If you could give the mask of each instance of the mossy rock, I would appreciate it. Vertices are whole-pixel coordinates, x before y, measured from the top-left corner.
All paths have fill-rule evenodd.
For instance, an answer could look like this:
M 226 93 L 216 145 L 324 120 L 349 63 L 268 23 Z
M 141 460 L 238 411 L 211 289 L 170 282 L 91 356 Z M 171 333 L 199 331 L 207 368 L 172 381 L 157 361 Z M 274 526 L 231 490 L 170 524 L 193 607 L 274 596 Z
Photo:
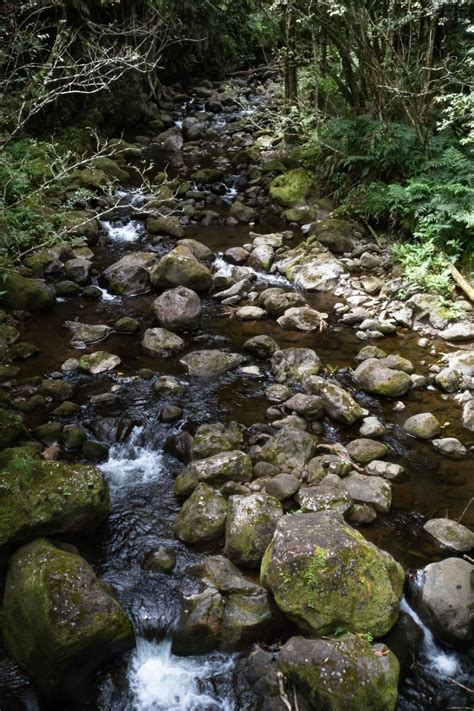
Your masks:
M 106 587 L 96 576 L 90 565 L 80 556 L 58 548 L 45 539 L 40 539 L 19 549 L 11 560 L 5 584 L 3 637 L 6 648 L 15 661 L 28 672 L 42 700 L 48 708 L 62 700 L 66 709 L 78 692 L 83 692 L 86 680 L 105 660 L 132 647 L 134 638 L 131 624 L 125 612 Z
M 217 539 L 223 535 L 227 513 L 227 500 L 206 483 L 200 483 L 184 504 L 176 520 L 175 530 L 179 539 L 187 543 L 198 543 Z
M 261 573 L 262 583 L 271 590 L 280 609 L 304 631 L 317 635 L 333 634 L 340 627 L 353 632 L 369 633 L 375 637 L 384 636 L 397 621 L 404 580 L 404 570 L 390 555 L 369 542 L 357 531 L 349 526 L 339 514 L 332 512 L 320 512 L 283 517 L 279 520 L 273 539 L 262 560 Z
M 0 301 L 10 308 L 16 310 L 18 309 L 35 312 L 45 310 L 53 306 L 55 299 L 53 291 L 41 280 L 27 278 L 16 272 L 9 272 L 2 285 L 2 294 L 0 297 Z
M 227 556 L 236 564 L 248 567 L 258 567 L 265 551 L 273 535 L 278 520 L 283 514 L 282 504 L 271 496 L 259 492 L 248 496 L 242 495 L 231 496 L 229 500 L 229 510 L 226 525 L 226 534 L 225 551 Z
M 223 178 L 223 174 L 221 170 L 213 168 L 206 168 L 194 172 L 191 177 L 192 180 L 199 184 L 209 184 L 214 183 L 219 181 Z
M 0 450 L 11 445 L 16 442 L 25 429 L 21 418 L 5 410 L 0 410 Z
M 313 187 L 313 178 L 304 168 L 297 168 L 277 176 L 270 184 L 270 194 L 271 198 L 286 207 L 291 207 L 303 203 Z
M 19 333 L 16 328 L 7 324 L 0 324 L 0 347 L 4 347 L 12 345 L 19 337 Z
M 29 448 L 15 448 L 6 450 L 0 456 L 0 547 L 5 549 L 15 544 L 30 540 L 36 536 L 88 530 L 101 523 L 111 510 L 107 485 L 100 471 L 92 466 L 65 463 L 60 461 L 46 461 L 36 458 Z
M 346 634 L 336 639 L 306 639 L 302 637 L 293 637 L 282 648 L 279 662 L 281 671 L 287 679 L 294 683 L 311 708 L 332 711 L 395 711 L 398 699 L 398 692 L 397 688 L 400 668 L 397 658 L 385 645 L 379 644 L 372 646 L 370 642 L 358 635 Z

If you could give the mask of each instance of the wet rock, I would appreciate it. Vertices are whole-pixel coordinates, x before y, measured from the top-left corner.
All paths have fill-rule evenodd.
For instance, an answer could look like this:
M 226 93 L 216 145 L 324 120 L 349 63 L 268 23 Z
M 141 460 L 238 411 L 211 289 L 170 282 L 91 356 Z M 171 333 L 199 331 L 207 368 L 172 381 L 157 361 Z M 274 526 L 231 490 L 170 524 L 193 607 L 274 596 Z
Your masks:
M 171 436 L 165 441 L 164 447 L 164 451 L 171 454 L 183 463 L 187 464 L 191 462 L 193 457 L 192 450 L 192 437 L 185 430 Z
M 146 229 L 149 233 L 154 234 L 162 233 L 177 238 L 182 238 L 184 235 L 184 227 L 182 226 L 178 217 L 171 215 L 165 215 L 167 216 L 150 217 L 146 223 Z
M 249 305 L 237 309 L 236 314 L 237 318 L 243 321 L 254 321 L 261 320 L 266 316 L 265 310 L 257 306 L 253 306 Z
M 312 224 L 308 233 L 316 236 L 319 242 L 328 248 L 334 253 L 341 254 L 352 251 L 354 247 L 354 242 L 352 238 L 354 230 L 353 225 L 349 222 L 344 220 L 333 218 L 328 218 Z
M 243 438 L 242 431 L 242 427 L 235 422 L 230 422 L 228 426 L 222 423 L 204 424 L 199 426 L 193 438 L 193 453 L 196 458 L 205 458 L 228 451 L 235 450 L 241 445 Z
M 364 437 L 376 437 L 383 436 L 386 430 L 384 425 L 376 416 L 365 417 L 358 433 Z
M 140 322 L 133 318 L 125 316 L 125 317 L 120 318 L 115 322 L 114 327 L 118 333 L 132 335 L 136 333 L 140 330 Z
M 269 244 L 262 244 L 255 247 L 250 254 L 247 262 L 248 266 L 260 271 L 269 272 L 273 263 L 275 254 L 274 249 Z
M 90 461 L 98 463 L 103 462 L 107 460 L 109 456 L 109 449 L 108 445 L 98 441 L 90 439 L 83 442 L 81 448 L 81 452 L 84 458 Z
M 145 570 L 150 570 L 156 572 L 161 572 L 170 573 L 174 568 L 176 564 L 176 556 L 173 550 L 167 547 L 161 546 L 147 555 L 144 561 L 143 566 Z
M 469 641 L 474 639 L 474 609 L 473 605 L 474 593 L 474 566 L 466 560 L 454 557 L 430 564 L 425 567 L 414 591 L 415 598 L 420 616 L 438 638 L 452 643 Z
M 237 265 L 241 265 L 245 264 L 249 256 L 249 252 L 241 247 L 233 247 L 226 250 L 224 257 L 229 263 Z
M 448 367 L 442 369 L 439 373 L 435 375 L 434 381 L 437 387 L 449 393 L 453 393 L 459 391 L 463 376 L 461 371 L 454 367 Z
M 228 481 L 245 482 L 250 481 L 252 477 L 252 463 L 250 457 L 241 451 L 236 450 L 223 452 L 191 463 L 178 477 L 175 482 L 178 488 L 183 481 L 188 483 L 187 488 L 191 487 L 192 491 L 198 482 L 205 482 L 216 486 L 221 485 Z
M 463 408 L 462 415 L 462 423 L 465 428 L 473 432 L 474 432 L 474 398 L 466 402 Z
M 385 462 L 380 460 L 372 460 L 365 468 L 366 473 L 372 476 L 379 476 L 390 481 L 395 481 L 399 479 L 403 476 L 405 469 L 403 466 L 389 462 Z
M 100 580 L 86 561 L 78 555 L 57 548 L 44 538 L 22 547 L 11 559 L 5 586 L 3 631 L 6 648 L 19 665 L 27 671 L 46 706 L 53 705 L 60 699 L 67 706 L 83 696 L 86 679 L 106 660 L 132 647 L 134 642 L 132 626 L 123 609 Z
M 352 500 L 358 503 L 365 503 L 370 505 L 377 511 L 382 512 L 386 512 L 390 510 L 392 497 L 392 492 L 390 483 L 381 478 L 372 476 L 367 476 L 357 473 L 352 473 L 342 481 L 344 486 Z
M 474 324 L 465 320 L 465 322 L 456 323 L 456 324 L 442 331 L 439 335 L 445 340 L 453 342 L 462 342 L 474 340 Z
M 297 393 L 284 402 L 284 408 L 308 420 L 312 420 L 320 418 L 324 412 L 324 405 L 323 400 L 321 397 L 314 395 L 306 395 L 302 393 Z
M 110 371 L 116 368 L 121 362 L 119 356 L 103 351 L 98 351 L 91 354 L 80 357 L 79 363 L 80 369 L 92 374 L 98 374 Z
M 277 351 L 272 355 L 271 366 L 273 375 L 278 383 L 302 383 L 308 378 L 313 375 L 317 375 L 321 368 L 321 362 L 318 356 L 313 350 L 306 348 L 290 348 Z
M 309 378 L 304 385 L 307 392 L 317 393 L 321 398 L 323 402 L 325 410 L 330 417 L 340 422 L 347 424 L 352 424 L 366 414 L 365 410 L 361 408 L 351 395 L 345 390 L 333 382 L 326 381 L 321 378 Z
M 418 293 L 411 297 L 406 303 L 406 307 L 412 311 L 417 322 L 424 323 L 428 322 L 432 326 L 437 329 L 446 329 L 450 320 L 449 313 L 444 304 L 442 298 L 436 295 L 427 293 Z
M 165 405 L 160 411 L 159 416 L 161 421 L 167 423 L 175 422 L 183 417 L 183 409 L 175 405 Z
M 0 409 L 0 449 L 8 447 L 15 443 L 25 431 L 25 427 L 21 418 L 3 409 Z
M 264 585 L 271 590 L 279 608 L 303 630 L 312 634 L 323 635 L 330 634 L 341 626 L 349 631 L 369 633 L 375 636 L 382 636 L 392 627 L 398 616 L 404 580 L 403 569 L 391 556 L 370 543 L 359 533 L 348 525 L 341 516 L 332 512 L 320 512 L 293 516 L 284 516 L 279 521 L 271 543 L 262 560 L 261 578 Z
M 176 378 L 172 376 L 168 376 L 164 375 L 159 377 L 153 384 L 153 390 L 158 396 L 171 394 L 178 395 L 183 394 L 187 391 L 187 386 Z M 154 377 L 155 373 L 153 371 L 151 377 Z
M 225 541 L 225 553 L 233 562 L 241 566 L 254 568 L 259 566 L 263 555 L 272 538 L 278 519 L 284 514 L 280 502 L 273 497 L 260 493 L 256 493 L 248 496 L 230 496 L 229 501 L 229 506 L 226 524 Z
M 175 532 L 179 539 L 186 543 L 193 544 L 213 540 L 221 537 L 224 533 L 227 510 L 227 500 L 206 483 L 199 483 L 195 490 L 183 505 L 176 519 Z
M 191 252 L 199 261 L 211 261 L 214 257 L 214 253 L 208 246 L 197 240 L 189 238 L 184 239 L 180 239 L 177 246 L 184 248 Z
M 64 447 L 68 450 L 81 449 L 82 444 L 86 438 L 86 434 L 84 432 L 79 426 L 75 425 L 66 425 L 63 430 Z
M 256 210 L 253 208 L 245 205 L 241 202 L 237 200 L 237 201 L 233 203 L 230 212 L 230 217 L 234 218 L 237 222 L 242 223 L 249 223 L 255 221 L 257 214 Z
M 317 311 L 307 306 L 301 306 L 287 309 L 282 316 L 277 319 L 277 322 L 280 327 L 287 329 L 294 329 L 304 331 L 309 331 L 322 330 L 325 323 L 323 315 Z
M 372 440 L 373 439 L 360 438 L 349 443 L 346 448 L 349 455 L 353 460 L 359 463 L 366 464 L 374 460 L 383 458 L 388 453 L 388 447 L 383 443 Z
M 336 288 L 345 269 L 343 264 L 320 246 L 319 248 L 309 242 L 304 243 L 285 253 L 285 255 L 276 262 L 277 269 L 298 287 L 311 291 L 330 291 Z
M 303 203 L 313 186 L 313 178 L 303 167 L 286 172 L 278 176 L 271 182 L 269 190 L 270 196 L 273 200 L 286 207 L 291 207 Z
M 352 468 L 352 465 L 347 456 L 341 457 L 334 454 L 325 454 L 311 459 L 307 466 L 307 480 L 309 484 L 317 483 L 323 480 L 328 474 L 332 474 L 342 478 L 348 475 Z
M 474 548 L 474 533 L 464 526 L 456 521 L 445 518 L 439 518 L 437 519 L 432 519 L 426 522 L 423 527 L 436 541 L 441 546 L 459 552 L 467 552 Z
M 270 316 L 277 317 L 283 314 L 288 310 L 292 308 L 296 308 L 300 306 L 304 306 L 306 302 L 303 296 L 296 292 L 286 292 L 276 286 L 262 291 L 259 297 L 259 302 L 265 309 Z
M 380 360 L 380 364 L 392 369 L 402 371 L 410 374 L 414 374 L 414 367 L 411 361 L 399 355 L 395 354 L 390 354 Z
M 142 341 L 142 345 L 146 350 L 150 352 L 155 356 L 162 358 L 168 358 L 175 355 L 184 349 L 185 343 L 178 335 L 164 328 L 152 328 L 146 330 Z
M 193 329 L 199 326 L 201 317 L 202 307 L 201 301 L 198 295 L 192 290 L 182 286 L 177 287 L 166 291 L 153 302 L 153 310 L 158 321 L 163 327 L 175 331 L 184 331 Z
M 183 286 L 198 292 L 208 291 L 212 284 L 212 276 L 210 270 L 199 262 L 188 248 L 180 246 L 178 246 L 162 258 L 157 266 L 152 269 L 151 276 L 151 280 L 154 286 L 160 288 L 173 288 L 177 286 Z
M 355 357 L 355 360 L 359 362 L 374 358 L 381 359 L 385 358 L 388 355 L 385 351 L 376 346 L 364 346 L 358 353 Z
M 377 514 L 373 507 L 372 507 L 367 504 L 353 504 L 353 505 L 347 517 L 350 523 L 354 525 L 367 525 L 373 522 L 377 519 Z
M 190 353 L 180 359 L 180 363 L 186 368 L 189 375 L 195 377 L 206 379 L 212 379 L 238 367 L 245 359 L 243 356 L 233 353 L 227 353 L 217 350 L 203 350 Z
M 258 456 L 260 460 L 276 465 L 282 471 L 295 474 L 297 476 L 301 474 L 306 464 L 311 460 L 315 453 L 318 442 L 318 438 L 300 429 L 287 427 L 280 430 L 264 444 Z
M 361 363 L 354 372 L 354 376 L 360 387 L 366 392 L 389 397 L 398 397 L 406 393 L 410 388 L 412 384 L 409 375 L 402 371 L 392 369 L 380 363 L 378 359 L 369 358 Z
M 267 399 L 271 402 L 276 403 L 282 403 L 290 398 L 294 394 L 292 390 L 288 386 L 275 384 L 270 386 L 265 389 L 265 395 Z
M 403 425 L 404 430 L 409 434 L 420 439 L 431 439 L 440 433 L 441 429 L 440 424 L 436 417 L 430 413 L 421 413 L 408 418 Z
M 443 455 L 455 460 L 464 458 L 467 453 L 467 449 L 458 439 L 451 437 L 445 437 L 447 438 L 434 439 L 432 442 L 433 446 Z
M 301 485 L 300 479 L 290 474 L 284 473 L 278 474 L 265 484 L 265 490 L 268 495 L 280 501 L 283 501 L 293 496 L 297 492 Z
M 89 283 L 92 267 L 92 262 L 89 260 L 81 258 L 75 258 L 67 261 L 64 265 L 64 270 L 67 278 L 79 284 L 83 285 Z
M 71 321 L 67 321 L 65 325 L 73 334 L 71 341 L 71 345 L 80 348 L 95 343 L 104 339 L 112 332 L 112 328 L 106 325 L 92 325 Z
M 10 359 L 14 361 L 21 360 L 26 360 L 38 354 L 39 350 L 35 344 L 28 342 L 18 342 L 9 347 L 8 354 Z
M 129 418 L 123 417 L 105 417 L 94 421 L 91 426 L 91 428 L 94 434 L 101 442 L 105 442 L 109 444 L 113 444 L 126 441 L 133 429 L 135 424 L 134 421 Z
M 39 312 L 51 308 L 55 301 L 54 291 L 41 280 L 37 279 L 30 279 L 23 276 L 16 272 L 8 272 L 6 275 L 2 284 L 2 290 L 3 294 L 0 300 L 12 309 L 20 309 L 33 312 Z
M 287 711 L 288 707 L 283 701 L 280 695 L 277 654 L 257 646 L 246 656 L 242 656 L 237 660 L 234 673 L 233 683 L 235 690 L 239 709 L 251 709 L 255 711 Z
M 394 654 L 383 644 L 372 645 L 360 635 L 345 634 L 337 639 L 323 639 L 317 640 L 300 637 L 292 637 L 282 648 L 279 662 L 280 668 L 287 679 L 294 683 L 311 708 L 335 711 L 395 711 L 398 699 L 398 681 L 400 666 Z
M 150 287 L 150 272 L 158 263 L 158 257 L 154 254 L 147 252 L 135 252 L 125 256 L 110 266 L 104 271 L 103 275 L 106 280 L 111 291 L 118 294 L 128 295 L 139 294 L 148 291 Z
M 331 511 L 343 515 L 350 511 L 352 507 L 352 501 L 345 491 L 339 487 L 330 486 L 325 484 L 318 486 L 301 488 L 297 494 L 296 499 L 304 513 L 312 512 Z
M 17 448 L 4 451 L 0 456 L 0 467 L 2 471 L 2 494 L 0 504 L 0 544 L 3 548 L 29 540 L 36 536 L 88 530 L 101 523 L 108 514 L 110 506 L 107 486 L 102 475 L 95 467 L 79 464 L 69 464 L 57 461 L 43 461 L 36 458 L 29 448 Z
M 0 324 L 0 347 L 7 347 L 11 345 L 18 339 L 20 334 L 14 327 L 7 324 Z
M 52 415 L 56 417 L 63 418 L 70 418 L 74 416 L 79 413 L 81 408 L 76 404 L 72 402 L 68 401 L 64 401 L 57 407 L 52 411 Z

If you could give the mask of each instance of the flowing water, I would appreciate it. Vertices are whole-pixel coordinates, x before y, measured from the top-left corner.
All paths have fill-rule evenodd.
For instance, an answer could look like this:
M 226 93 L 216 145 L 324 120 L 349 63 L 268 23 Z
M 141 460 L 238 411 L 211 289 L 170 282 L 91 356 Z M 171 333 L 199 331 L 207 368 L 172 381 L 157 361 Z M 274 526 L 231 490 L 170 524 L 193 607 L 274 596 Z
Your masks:
M 185 376 L 175 359 L 157 360 L 141 350 L 138 337 L 112 334 L 104 348 L 122 358 L 121 371 L 92 378 L 76 374 L 67 377 L 76 385 L 81 412 L 77 419 L 86 430 L 97 417 L 126 416 L 136 424 L 127 440 L 111 446 L 108 460 L 99 466 L 109 482 L 113 512 L 99 533 L 77 544 L 102 578 L 111 585 L 134 622 L 137 639 L 133 652 L 111 663 L 97 675 L 94 692 L 84 709 L 151 711 L 230 711 L 239 708 L 234 691 L 233 676 L 236 655 L 216 653 L 195 657 L 179 658 L 170 651 L 173 629 L 179 614 L 179 595 L 193 590 L 194 583 L 186 576 L 186 568 L 205 553 L 217 550 L 214 544 L 193 550 L 174 539 L 173 524 L 179 506 L 172 492 L 173 482 L 182 465 L 165 444 L 182 431 L 194 432 L 199 423 L 236 420 L 247 427 L 264 421 L 268 404 L 263 391 L 272 379 L 267 366 L 251 358 L 248 363 L 260 366 L 261 378 L 236 371 L 206 385 Z M 441 557 L 422 529 L 425 519 L 445 515 L 473 524 L 473 509 L 463 512 L 472 492 L 472 463 L 444 460 L 425 442 L 414 444 L 400 426 L 409 415 L 430 410 L 442 421 L 459 422 L 459 408 L 430 390 L 407 395 L 403 413 L 393 412 L 393 405 L 367 395 L 357 395 L 360 402 L 389 423 L 384 440 L 391 448 L 393 461 L 410 464 L 407 479 L 394 486 L 393 508 L 389 514 L 380 515 L 376 523 L 363 529 L 363 534 L 389 552 L 407 568 L 417 569 Z M 281 330 L 274 321 L 240 323 L 210 298 L 205 298 L 202 323 L 199 332 L 187 337 L 186 352 L 199 347 L 229 347 L 239 353 L 245 340 L 259 333 L 269 333 L 284 347 L 297 345 L 315 348 L 324 364 L 338 370 L 342 382 L 352 383 L 348 369 L 361 345 L 352 329 L 329 321 L 329 329 L 316 335 Z M 143 329 L 154 325 L 151 309 L 152 294 L 124 298 L 109 294 L 100 280 L 95 279 L 103 294 L 99 302 L 87 302 L 77 297 L 61 301 L 47 318 L 47 334 L 42 316 L 27 325 L 24 339 L 37 344 L 41 353 L 22 367 L 22 378 L 53 372 L 69 357 L 78 355 L 69 342 L 71 334 L 62 327 L 65 321 L 77 318 L 83 323 L 114 323 L 121 315 L 137 316 Z M 399 711 L 425 711 L 467 705 L 460 685 L 469 686 L 469 654 L 451 651 L 438 644 L 416 613 L 404 599 L 401 609 L 422 629 L 422 640 L 401 682 Z M 148 249 L 161 253 L 169 243 L 149 242 L 142 223 L 131 216 L 131 208 L 143 204 L 144 195 L 139 186 L 116 193 L 121 202 L 120 213 L 102 221 L 103 243 L 96 253 L 95 265 L 102 269 L 130 251 Z M 0 711 L 35 710 L 39 708 L 27 677 L 7 658 L 0 659 Z M 185 235 L 200 240 L 218 254 L 212 269 L 230 271 L 221 254 L 226 248 L 248 242 L 248 226 L 190 225 Z M 400 353 L 417 364 L 417 371 L 425 375 L 436 358 L 418 346 L 415 334 L 383 339 L 384 350 Z M 151 368 L 160 375 L 169 374 L 185 379 L 189 388 L 184 400 L 172 395 L 159 399 L 153 392 L 150 382 L 137 376 L 139 368 Z M 146 554 L 160 546 L 170 546 L 176 553 L 178 564 L 171 575 L 144 570 L 142 564 Z M 328 442 L 353 440 L 357 429 L 345 428 L 325 418 L 323 435 Z M 256 290 L 278 285 L 290 290 L 289 282 L 281 275 L 254 272 Z M 158 420 L 162 405 L 180 402 L 185 415 L 178 423 L 166 424 Z M 309 303 L 320 311 L 330 311 L 338 299 L 332 294 L 306 294 Z M 229 172 L 220 208 L 225 212 L 237 194 L 237 176 Z M 109 391 L 114 386 L 117 401 L 108 405 L 91 405 L 90 396 Z M 223 114 L 214 121 L 213 128 L 221 131 L 230 120 L 250 114 L 251 107 L 234 114 Z M 271 216 L 257 225 L 262 234 L 287 227 Z M 199 102 L 188 101 L 175 121 L 178 126 L 188 112 L 199 111 Z M 221 157 L 224 149 L 218 144 L 202 162 Z M 466 441 L 466 432 L 454 424 L 449 433 Z M 41 424 L 34 412 L 27 417 L 27 426 Z

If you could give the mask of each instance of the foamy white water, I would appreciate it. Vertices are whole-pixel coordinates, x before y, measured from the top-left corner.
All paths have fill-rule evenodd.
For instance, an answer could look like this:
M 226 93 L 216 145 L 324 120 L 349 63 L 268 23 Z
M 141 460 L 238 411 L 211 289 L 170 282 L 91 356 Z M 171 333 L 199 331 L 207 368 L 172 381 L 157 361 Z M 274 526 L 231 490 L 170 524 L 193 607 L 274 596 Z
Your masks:
M 103 231 L 111 241 L 125 243 L 132 243 L 137 241 L 141 236 L 143 231 L 143 227 L 138 221 L 132 220 L 125 224 L 118 224 L 114 225 L 114 223 L 103 219 L 100 223 Z
M 137 639 L 137 646 L 129 667 L 128 678 L 132 699 L 132 708 L 137 711 L 234 711 L 235 705 L 231 699 L 217 699 L 213 689 L 212 678 L 218 674 L 224 674 L 232 669 L 234 662 L 232 657 L 219 654 L 203 657 L 178 657 L 172 654 L 170 638 L 160 642 L 151 642 L 144 639 Z
M 109 452 L 109 459 L 99 467 L 106 477 L 112 497 L 118 497 L 125 494 L 129 489 L 137 484 L 158 480 L 161 476 L 163 465 L 163 455 L 162 451 L 151 450 L 137 444 L 138 439 L 142 431 L 142 427 L 135 427 L 128 443 L 114 445 Z
M 256 276 L 256 282 L 265 283 L 271 285 L 284 287 L 285 286 L 290 286 L 290 283 L 287 278 L 280 274 L 276 273 L 267 273 L 258 271 L 251 267 L 243 266 Z M 235 266 L 226 261 L 221 254 L 218 254 L 213 263 L 213 270 L 221 272 L 226 275 L 231 276 Z
M 423 642 L 422 653 L 434 676 L 441 677 L 452 677 L 461 672 L 460 663 L 455 653 L 447 653 L 438 645 L 432 633 L 419 616 L 408 603 L 404 597 L 401 602 L 400 609 L 404 612 L 410 615 L 415 622 L 421 629 L 423 633 Z

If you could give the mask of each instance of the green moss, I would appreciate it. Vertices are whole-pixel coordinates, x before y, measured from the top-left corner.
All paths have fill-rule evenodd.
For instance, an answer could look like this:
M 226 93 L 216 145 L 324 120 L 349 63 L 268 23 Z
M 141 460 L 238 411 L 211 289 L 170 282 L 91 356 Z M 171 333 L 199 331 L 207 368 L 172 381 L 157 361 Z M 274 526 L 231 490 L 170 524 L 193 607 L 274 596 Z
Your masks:
M 16 441 L 25 430 L 23 423 L 20 417 L 14 415 L 5 410 L 0 410 L 0 450 L 11 445 Z
M 303 203 L 313 187 L 313 178 L 307 171 L 302 168 L 298 168 L 287 172 L 275 178 L 270 185 L 270 196 L 282 205 L 290 207 L 299 204 Z
M 9 272 L 6 277 L 2 285 L 2 290 L 0 298 L 9 308 L 36 312 L 44 310 L 51 307 L 54 303 L 54 296 L 52 291 L 42 282 L 27 278 L 16 272 Z

